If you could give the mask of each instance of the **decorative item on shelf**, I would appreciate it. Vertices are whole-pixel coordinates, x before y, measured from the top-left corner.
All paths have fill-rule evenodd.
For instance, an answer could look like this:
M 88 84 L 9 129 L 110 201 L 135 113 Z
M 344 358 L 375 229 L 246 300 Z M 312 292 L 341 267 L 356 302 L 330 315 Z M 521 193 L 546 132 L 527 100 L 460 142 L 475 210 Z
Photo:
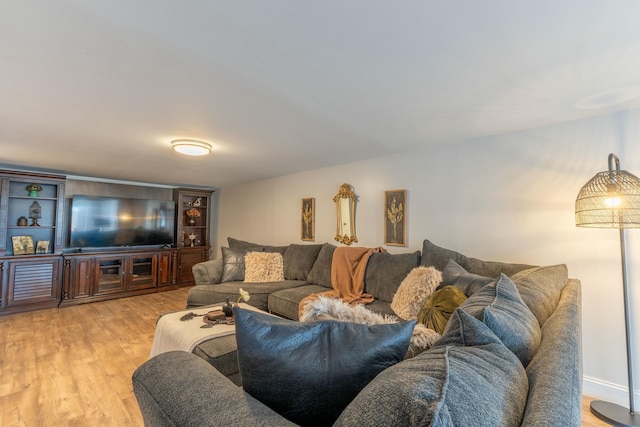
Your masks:
M 26 217 L 22 216 L 18 218 L 17 222 L 17 226 L 26 226 L 28 225 L 28 221 Z
M 32 220 L 32 224 L 29 226 L 40 226 L 39 222 L 38 224 L 38 219 L 41 218 L 41 208 L 38 202 L 34 201 L 29 208 L 29 216 Z
M 45 254 L 49 252 L 49 241 L 47 240 L 41 240 L 37 242 L 36 249 L 36 253 L 41 254 Z
M 28 196 L 31 197 L 39 197 L 39 191 L 40 193 L 43 189 L 40 185 L 36 184 L 31 184 L 26 187 L 26 188 L 28 192 Z
M 190 208 L 192 209 L 188 209 L 185 213 L 187 217 L 188 217 L 187 222 L 189 226 L 195 226 L 196 222 L 196 218 L 199 218 L 201 215 L 200 210 L 199 210 L 195 208 Z
M 194 247 L 196 246 L 195 242 L 197 237 L 198 236 L 193 233 L 192 233 L 188 235 L 190 242 L 190 247 Z
M 34 242 L 32 236 L 12 236 L 13 255 L 34 254 Z
M 619 229 L 624 308 L 629 404 L 628 408 L 612 403 L 600 400 L 593 400 L 590 405 L 591 412 L 600 419 L 612 425 L 619 426 L 640 426 L 640 414 L 635 407 L 633 364 L 634 358 L 631 337 L 633 333 L 631 319 L 631 300 L 628 291 L 625 236 L 625 228 L 640 228 L 640 178 L 626 171 L 620 169 L 619 158 L 614 154 L 609 154 L 608 161 L 608 171 L 599 172 L 581 188 L 575 203 L 575 221 L 577 226 L 582 227 L 607 228 Z

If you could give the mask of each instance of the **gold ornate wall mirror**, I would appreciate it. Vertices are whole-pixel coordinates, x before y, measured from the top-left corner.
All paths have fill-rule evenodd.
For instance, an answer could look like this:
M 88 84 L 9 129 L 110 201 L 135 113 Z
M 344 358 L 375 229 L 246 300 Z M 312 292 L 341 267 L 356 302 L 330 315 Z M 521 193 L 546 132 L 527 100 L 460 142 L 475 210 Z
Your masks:
M 355 242 L 358 242 L 356 235 L 355 222 L 355 207 L 357 196 L 353 191 L 352 186 L 346 183 L 345 183 L 340 186 L 338 193 L 333 199 L 336 204 L 337 214 L 337 230 L 335 240 L 346 245 L 350 245 Z

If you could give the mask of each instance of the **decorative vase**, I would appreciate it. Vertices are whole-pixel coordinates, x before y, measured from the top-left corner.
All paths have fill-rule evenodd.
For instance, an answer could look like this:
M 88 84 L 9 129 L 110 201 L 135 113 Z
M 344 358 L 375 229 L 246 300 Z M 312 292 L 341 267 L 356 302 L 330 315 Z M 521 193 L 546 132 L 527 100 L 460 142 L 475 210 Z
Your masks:
M 188 218 L 187 222 L 189 226 L 195 226 L 196 224 L 196 218 L 194 217 L 188 217 Z
M 231 303 L 229 302 L 229 298 L 226 298 L 226 302 L 222 305 L 222 310 L 228 318 L 233 316 L 233 307 Z
M 20 226 L 26 226 L 28 225 L 28 221 L 26 217 L 22 216 L 18 218 L 17 225 Z

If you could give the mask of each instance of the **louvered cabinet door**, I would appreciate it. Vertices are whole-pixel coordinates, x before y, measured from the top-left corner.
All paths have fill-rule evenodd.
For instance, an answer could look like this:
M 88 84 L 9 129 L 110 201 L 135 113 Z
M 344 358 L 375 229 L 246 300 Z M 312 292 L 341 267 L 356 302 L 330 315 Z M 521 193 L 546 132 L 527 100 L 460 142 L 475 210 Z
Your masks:
M 61 297 L 61 256 L 38 256 L 21 259 L 12 258 L 4 261 L 2 266 L 3 272 L 3 295 L 2 306 L 3 310 L 12 311 L 28 304 L 30 309 L 56 307 L 60 301 Z

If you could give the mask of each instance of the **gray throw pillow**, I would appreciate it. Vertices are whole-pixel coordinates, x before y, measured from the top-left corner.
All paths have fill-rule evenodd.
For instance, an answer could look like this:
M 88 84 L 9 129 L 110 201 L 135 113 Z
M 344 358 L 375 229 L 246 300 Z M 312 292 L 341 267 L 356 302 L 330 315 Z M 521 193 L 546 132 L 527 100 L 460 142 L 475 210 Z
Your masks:
M 284 266 L 284 277 L 288 280 L 306 280 L 309 273 L 315 262 L 322 247 L 320 244 L 314 245 L 306 245 L 290 244 L 283 256 Z
M 247 249 L 233 249 L 224 247 L 220 249 L 222 250 L 223 268 L 221 282 L 239 281 L 243 281 L 245 274 L 245 266 L 244 257 L 247 253 Z
M 450 259 L 442 272 L 442 283 L 439 287 L 439 289 L 448 285 L 453 285 L 461 291 L 468 297 L 475 293 L 486 285 L 497 280 L 495 279 L 467 272 L 467 271 L 452 259 Z
M 503 343 L 507 347 L 519 358 L 524 367 L 527 366 L 537 351 L 541 341 L 541 332 L 539 324 L 532 312 L 523 301 L 514 283 L 503 273 L 498 280 L 484 287 L 466 300 L 460 307 L 462 309 L 485 323 Z
M 514 354 L 505 347 L 486 325 L 458 308 L 450 319 L 445 336 L 432 348 L 413 358 L 405 360 L 385 370 L 366 386 L 342 413 L 334 426 L 476 426 L 483 425 L 511 427 L 520 425 L 526 404 L 528 389 L 528 380 L 523 366 Z
M 408 349 L 415 322 L 405 322 L 371 326 L 347 322 L 325 321 L 310 323 L 301 323 L 250 310 L 235 308 L 238 361 L 243 387 L 245 391 L 294 423 L 305 426 L 329 426 L 336 420 L 342 411 L 362 389 L 380 372 L 402 360 Z
M 324 243 L 311 270 L 307 276 L 307 280 L 311 283 L 319 285 L 327 288 L 332 289 L 331 277 L 332 259 L 336 246 L 329 243 Z
M 488 277 L 497 278 L 502 272 L 510 277 L 515 273 L 535 266 L 524 264 L 517 264 L 489 261 L 484 261 L 479 259 L 468 257 L 458 252 L 440 247 L 432 243 L 428 240 L 424 240 L 422 253 L 421 264 L 427 266 L 433 266 L 441 271 L 445 268 L 449 260 L 452 259 L 469 272 Z

